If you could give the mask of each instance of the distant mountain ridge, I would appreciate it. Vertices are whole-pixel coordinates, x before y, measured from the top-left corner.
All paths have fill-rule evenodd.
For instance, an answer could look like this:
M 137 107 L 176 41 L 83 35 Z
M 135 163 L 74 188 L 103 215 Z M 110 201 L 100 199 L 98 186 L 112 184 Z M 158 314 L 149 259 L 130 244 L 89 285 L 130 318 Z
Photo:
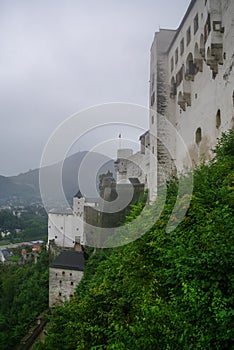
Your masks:
M 29 199 L 33 197 L 35 197 L 35 192 L 33 188 L 23 183 L 19 184 L 20 183 L 15 182 L 9 177 L 1 176 L 0 174 L 0 204 L 4 204 L 11 198 L 15 197 L 25 199 Z
M 16 198 L 25 202 L 28 203 L 41 200 L 39 181 L 39 175 L 40 169 L 33 169 L 15 176 L 7 177 L 0 175 L 0 204 L 7 204 L 12 198 Z M 107 173 L 108 170 L 114 173 L 114 160 L 106 158 L 99 153 L 83 151 L 84 152 L 78 152 L 66 158 L 63 163 L 62 168 L 62 180 L 63 190 L 68 201 L 70 202 L 72 198 L 79 189 L 78 178 L 78 174 L 81 163 L 88 154 L 92 158 L 92 163 L 100 164 L 100 169 L 98 170 L 98 174 Z M 46 172 L 49 180 L 53 186 L 53 179 L 58 177 L 58 172 L 61 168 L 61 162 L 42 169 Z M 93 170 L 91 168 L 87 170 L 87 178 Z M 96 184 L 98 188 L 98 176 L 97 175 Z M 55 203 L 59 198 L 54 198 Z

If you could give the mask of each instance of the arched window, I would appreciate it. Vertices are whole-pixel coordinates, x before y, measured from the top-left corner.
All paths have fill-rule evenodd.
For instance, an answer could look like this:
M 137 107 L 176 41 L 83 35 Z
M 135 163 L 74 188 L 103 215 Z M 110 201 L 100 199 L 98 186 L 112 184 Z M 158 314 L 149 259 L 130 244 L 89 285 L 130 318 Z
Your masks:
M 219 108 L 216 115 L 216 128 L 219 129 L 221 125 L 221 113 Z
M 190 52 L 187 57 L 186 62 L 186 74 L 190 76 L 194 75 L 195 73 L 195 67 L 193 61 L 193 56 L 191 52 Z
M 172 77 L 171 82 L 170 93 L 170 97 L 174 98 L 173 97 L 177 94 L 177 89 L 176 82 L 174 77 Z
M 204 42 L 206 43 L 208 37 L 210 33 L 211 29 L 210 13 L 208 13 L 206 23 L 204 29 Z
M 205 57 L 205 49 L 204 36 L 205 35 L 201 34 L 200 39 L 200 53 L 203 58 Z
M 203 68 L 203 59 L 201 54 L 199 50 L 198 43 L 195 44 L 194 53 L 194 62 L 196 73 L 199 71 L 202 72 Z
M 199 145 L 202 139 L 202 132 L 200 127 L 198 128 L 197 129 L 195 135 L 195 141 L 197 145 Z

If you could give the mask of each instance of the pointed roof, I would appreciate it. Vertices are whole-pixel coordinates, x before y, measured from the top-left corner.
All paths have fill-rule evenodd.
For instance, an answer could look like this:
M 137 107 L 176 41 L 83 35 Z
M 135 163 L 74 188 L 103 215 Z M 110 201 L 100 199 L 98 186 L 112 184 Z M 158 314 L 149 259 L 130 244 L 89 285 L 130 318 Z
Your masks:
M 76 194 L 75 196 L 74 194 L 74 199 L 75 197 L 81 199 L 79 198 L 83 198 L 83 196 L 81 192 L 80 191 L 79 189 L 77 193 Z

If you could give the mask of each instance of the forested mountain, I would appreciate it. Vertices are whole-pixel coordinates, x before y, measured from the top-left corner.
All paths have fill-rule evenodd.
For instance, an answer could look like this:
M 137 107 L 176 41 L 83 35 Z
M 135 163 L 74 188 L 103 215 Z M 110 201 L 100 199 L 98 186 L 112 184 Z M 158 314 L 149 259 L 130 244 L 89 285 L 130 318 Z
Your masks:
M 178 194 L 178 185 L 176 180 L 169 182 L 167 189 L 167 200 L 160 217 L 150 230 L 139 239 L 125 246 L 96 252 L 88 261 L 84 277 L 78 287 L 74 299 L 68 304 L 53 311 L 45 344 L 39 344 L 38 349 L 54 350 L 74 349 L 81 350 L 95 349 L 137 350 L 163 350 L 214 349 L 227 350 L 234 349 L 233 307 L 234 303 L 234 282 L 233 273 L 234 251 L 234 130 L 223 136 L 217 147 L 215 159 L 208 165 L 202 165 L 194 171 L 194 189 L 189 209 L 179 226 L 170 232 L 166 232 L 166 227 Z M 127 219 L 129 222 L 141 212 L 144 204 L 140 203 L 133 208 L 132 213 Z M 145 232 L 145 223 L 131 229 Z M 183 196 L 179 201 L 182 209 L 187 198 Z M 182 185 L 186 186 L 188 178 L 184 177 Z M 173 217 L 173 222 L 177 221 L 179 217 Z M 126 224 L 122 228 L 125 233 Z
M 4 204 L 14 197 L 24 201 L 28 204 L 31 202 L 40 200 L 39 173 L 40 169 L 34 169 L 16 176 L 8 177 L 0 176 L 0 204 Z M 105 173 L 109 170 L 114 173 L 114 161 L 106 158 L 100 154 L 93 152 L 84 152 L 86 151 L 76 153 L 66 158 L 62 166 L 62 179 L 63 189 L 67 199 L 71 201 L 72 197 L 78 192 L 78 176 L 79 168 L 85 156 L 89 154 L 95 164 L 100 164 L 100 168 L 97 177 L 97 189 L 98 187 L 98 175 Z M 50 181 L 53 182 L 53 179 L 58 176 L 60 170 L 61 162 L 44 168 L 43 170 Z M 90 170 L 91 173 L 93 169 L 87 169 L 87 176 Z M 58 198 L 54 198 L 54 203 L 58 202 Z M 56 196 L 56 192 L 55 190 L 54 196 Z
M 10 178 L 3 176 L 0 175 L 0 204 L 4 204 L 7 200 L 8 199 L 14 196 L 19 198 L 28 199 L 35 197 L 35 191 L 32 187 L 25 183 L 19 183 L 15 182 Z

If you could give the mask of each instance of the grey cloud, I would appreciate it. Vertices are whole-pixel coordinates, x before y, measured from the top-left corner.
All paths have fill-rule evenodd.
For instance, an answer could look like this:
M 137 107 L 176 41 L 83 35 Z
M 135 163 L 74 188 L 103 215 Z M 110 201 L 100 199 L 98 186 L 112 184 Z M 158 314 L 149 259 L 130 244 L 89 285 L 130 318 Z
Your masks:
M 39 165 L 40 155 L 47 139 L 58 124 L 70 115 L 83 108 L 111 101 L 122 101 L 135 103 L 148 106 L 148 76 L 149 50 L 154 33 L 158 26 L 176 28 L 190 0 L 173 1 L 169 0 L 118 0 L 85 0 L 19 0 L 1 0 L 0 5 L 0 86 L 1 122 L 0 137 L 0 174 L 14 174 Z

